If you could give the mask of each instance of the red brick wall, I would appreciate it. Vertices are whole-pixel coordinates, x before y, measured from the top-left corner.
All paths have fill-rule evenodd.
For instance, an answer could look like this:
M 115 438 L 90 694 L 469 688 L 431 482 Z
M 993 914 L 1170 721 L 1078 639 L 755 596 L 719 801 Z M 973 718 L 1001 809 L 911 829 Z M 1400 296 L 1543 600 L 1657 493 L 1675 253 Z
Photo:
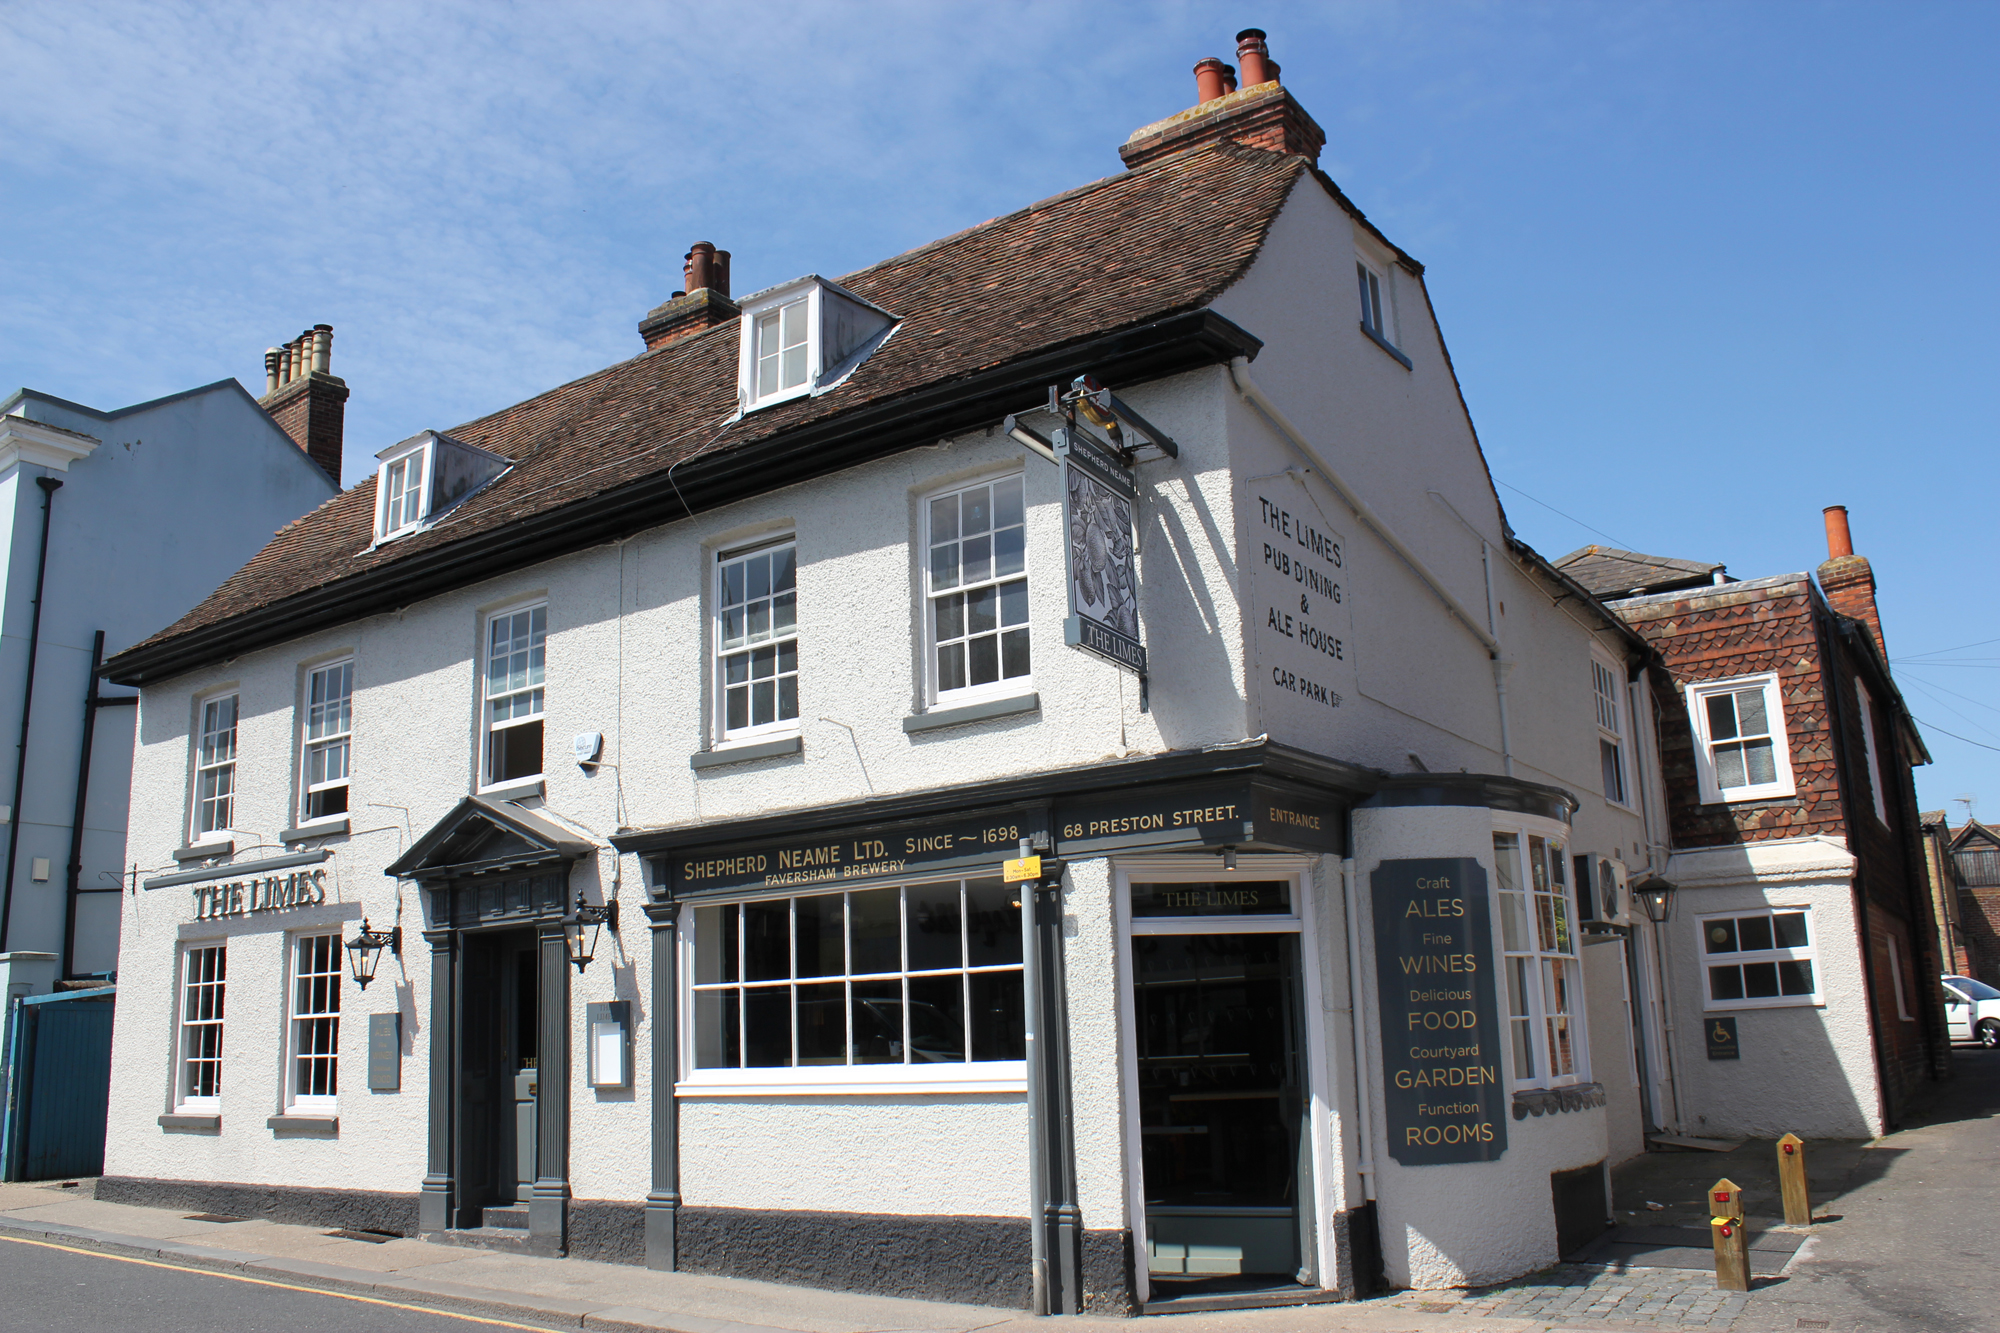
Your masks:
M 1730 594 L 1726 586 L 1688 599 L 1619 608 L 1622 616 L 1662 654 L 1674 684 L 1657 686 L 1661 760 L 1673 843 L 1676 848 L 1715 847 L 1765 839 L 1844 834 L 1844 820 L 1831 743 L 1825 724 L 1825 702 L 1810 584 L 1803 577 L 1795 584 Z M 1796 795 L 1778 800 L 1702 805 L 1697 781 L 1694 744 L 1683 688 L 1688 683 L 1769 672 L 1778 674 Z
M 260 401 L 276 423 L 329 475 L 336 487 L 340 487 L 344 429 L 344 406 L 350 391 L 340 378 L 315 372 L 306 378 L 296 379 Z
M 2000 886 L 1960 889 L 1960 928 L 1970 938 L 1969 963 L 1965 974 L 2000 987 Z
M 1692 590 L 1686 597 L 1619 608 L 1624 618 L 1660 652 L 1673 683 L 1657 685 L 1660 753 L 1674 847 L 1697 848 L 1817 835 L 1843 839 L 1856 860 L 1856 877 L 1868 906 L 1863 959 L 1875 1001 L 1874 1025 L 1889 1117 L 1894 1121 L 1928 1083 L 1941 1060 L 1943 1030 L 1935 977 L 1942 968 L 1917 824 L 1914 785 L 1883 697 L 1889 692 L 1873 684 L 1874 735 L 1888 821 L 1875 817 L 1856 677 L 1874 679 L 1872 662 L 1802 576 L 1763 587 Z M 1684 688 L 1691 683 L 1765 673 L 1777 674 L 1795 788 L 1792 798 L 1702 805 Z M 1917 1021 L 1902 1021 L 1889 951 L 1892 937 L 1900 953 L 1904 1006 Z

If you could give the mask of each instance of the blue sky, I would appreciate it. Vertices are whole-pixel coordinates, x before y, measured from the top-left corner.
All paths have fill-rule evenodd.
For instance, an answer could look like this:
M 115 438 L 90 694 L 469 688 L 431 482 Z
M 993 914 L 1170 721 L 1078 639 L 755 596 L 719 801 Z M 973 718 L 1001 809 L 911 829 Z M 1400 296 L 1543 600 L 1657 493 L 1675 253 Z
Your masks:
M 739 293 L 812 271 L 834 276 L 1121 168 L 1114 149 L 1133 128 L 1190 104 L 1194 60 L 1232 54 L 1238 28 L 1264 26 L 1287 84 L 1329 132 L 1322 164 L 1387 233 L 1428 265 L 1433 299 L 1513 526 L 1547 556 L 1593 541 L 1724 563 L 1741 578 L 1810 569 L 1825 557 L 1820 508 L 1844 502 L 1878 579 L 1886 640 L 1937 763 L 1918 772 L 1921 803 L 2000 818 L 2000 632 L 1983 589 L 1994 572 L 2000 208 L 2000 5 L 1795 3 L 901 4 L 48 4 L 0 4 L 0 380 L 111 408 L 232 375 L 259 390 L 263 349 L 318 321 L 336 326 L 334 369 L 349 381 L 348 482 L 385 443 L 487 412 L 638 351 L 635 321 L 678 287 L 681 255 L 698 238 L 732 249 Z

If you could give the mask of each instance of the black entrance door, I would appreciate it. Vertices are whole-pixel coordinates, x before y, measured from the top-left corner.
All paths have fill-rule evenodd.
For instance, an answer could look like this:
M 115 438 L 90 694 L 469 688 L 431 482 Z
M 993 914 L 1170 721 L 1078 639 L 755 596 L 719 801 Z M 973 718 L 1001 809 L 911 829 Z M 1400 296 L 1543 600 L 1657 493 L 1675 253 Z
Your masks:
M 485 1207 L 527 1202 L 534 1175 L 538 986 L 537 939 L 533 929 L 467 933 L 464 946 L 464 995 L 461 1016 L 461 1081 L 458 1178 L 461 1183 L 458 1227 L 481 1226 Z
M 1136 1036 L 1149 1271 L 1156 1289 L 1169 1296 L 1185 1285 L 1306 1280 L 1301 1260 L 1300 1196 L 1309 1183 L 1298 939 L 1290 933 L 1134 935 Z

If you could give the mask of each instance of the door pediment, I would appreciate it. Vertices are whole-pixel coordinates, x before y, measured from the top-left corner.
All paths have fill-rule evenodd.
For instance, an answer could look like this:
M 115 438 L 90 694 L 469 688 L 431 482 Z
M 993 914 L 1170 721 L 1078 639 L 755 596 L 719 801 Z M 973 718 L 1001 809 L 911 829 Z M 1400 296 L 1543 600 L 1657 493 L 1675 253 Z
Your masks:
M 414 843 L 411 849 L 385 870 L 387 875 L 424 882 L 471 878 L 475 876 L 542 869 L 564 868 L 596 850 L 591 842 L 552 821 L 512 803 L 492 801 L 469 795 Z

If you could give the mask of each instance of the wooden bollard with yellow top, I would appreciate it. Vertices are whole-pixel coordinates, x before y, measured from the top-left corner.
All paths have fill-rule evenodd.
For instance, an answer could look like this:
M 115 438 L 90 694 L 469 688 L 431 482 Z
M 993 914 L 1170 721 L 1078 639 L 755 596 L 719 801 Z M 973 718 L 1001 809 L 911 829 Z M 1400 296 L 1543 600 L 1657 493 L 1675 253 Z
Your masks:
M 1791 1225 L 1807 1225 L 1812 1220 L 1808 1178 L 1805 1163 L 1804 1144 L 1796 1135 L 1788 1133 L 1777 1142 L 1777 1153 L 1785 1222 Z
M 1750 1271 L 1747 1233 L 1745 1229 L 1740 1188 L 1725 1177 L 1712 1187 L 1709 1196 L 1717 1289 L 1746 1292 L 1750 1290 Z

